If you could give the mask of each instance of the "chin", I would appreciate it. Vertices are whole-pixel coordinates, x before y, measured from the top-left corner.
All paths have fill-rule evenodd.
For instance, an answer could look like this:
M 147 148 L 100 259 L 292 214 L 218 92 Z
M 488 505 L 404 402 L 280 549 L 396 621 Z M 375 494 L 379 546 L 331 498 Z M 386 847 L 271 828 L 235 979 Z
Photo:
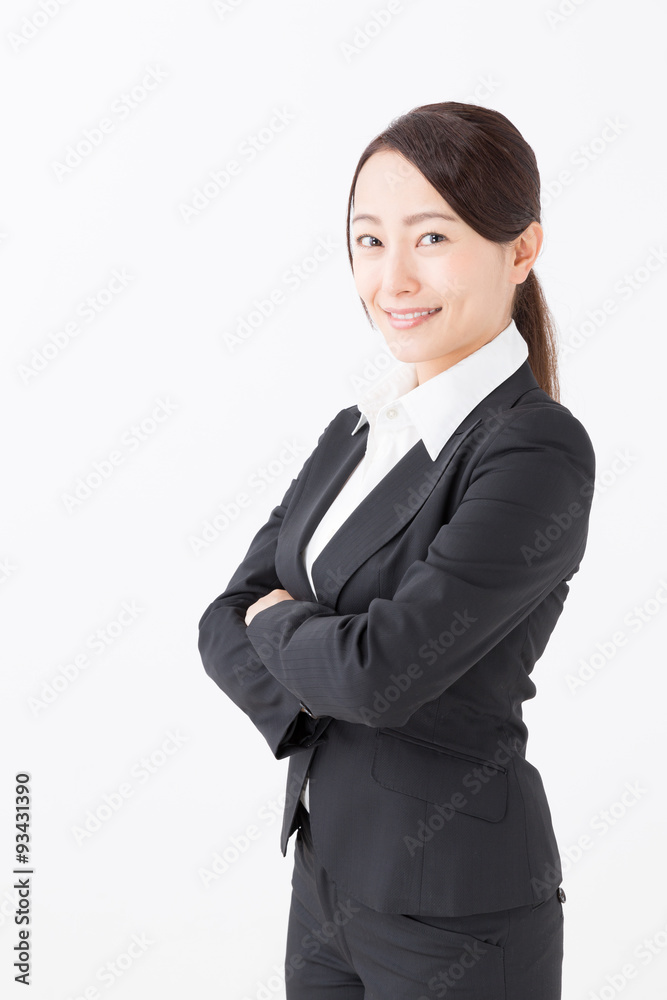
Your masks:
M 424 343 L 396 344 L 395 337 L 391 340 L 385 336 L 385 341 L 389 350 L 396 359 L 408 363 L 414 363 L 432 360 L 442 355 L 443 351 L 439 348 L 435 347 L 428 347 Z

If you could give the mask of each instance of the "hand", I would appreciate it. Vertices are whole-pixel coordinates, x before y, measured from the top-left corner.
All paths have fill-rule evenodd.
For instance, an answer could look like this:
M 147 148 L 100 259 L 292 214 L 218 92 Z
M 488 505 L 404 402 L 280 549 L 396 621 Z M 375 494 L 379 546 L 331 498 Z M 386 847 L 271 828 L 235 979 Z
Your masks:
M 258 612 L 284 600 L 295 600 L 285 589 L 275 589 L 249 606 L 246 612 L 245 621 L 246 626 L 249 625 L 252 619 Z

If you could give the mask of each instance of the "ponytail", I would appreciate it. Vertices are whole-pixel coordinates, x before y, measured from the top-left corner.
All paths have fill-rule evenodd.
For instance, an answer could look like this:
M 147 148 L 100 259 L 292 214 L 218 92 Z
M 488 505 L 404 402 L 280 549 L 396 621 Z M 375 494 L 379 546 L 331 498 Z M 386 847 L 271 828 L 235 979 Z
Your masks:
M 561 402 L 558 376 L 556 330 L 554 320 L 547 304 L 541 284 L 532 268 L 525 281 L 516 288 L 512 317 L 519 331 L 528 345 L 528 360 L 535 377 L 541 388 L 557 402 Z

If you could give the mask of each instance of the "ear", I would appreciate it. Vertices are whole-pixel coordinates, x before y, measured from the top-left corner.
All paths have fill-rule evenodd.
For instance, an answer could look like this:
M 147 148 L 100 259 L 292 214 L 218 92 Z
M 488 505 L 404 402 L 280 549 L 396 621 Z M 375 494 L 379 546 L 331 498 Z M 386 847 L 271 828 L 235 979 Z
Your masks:
M 540 223 L 533 221 L 513 243 L 510 261 L 511 274 L 509 280 L 518 285 L 525 281 L 540 252 L 544 237 L 544 232 Z

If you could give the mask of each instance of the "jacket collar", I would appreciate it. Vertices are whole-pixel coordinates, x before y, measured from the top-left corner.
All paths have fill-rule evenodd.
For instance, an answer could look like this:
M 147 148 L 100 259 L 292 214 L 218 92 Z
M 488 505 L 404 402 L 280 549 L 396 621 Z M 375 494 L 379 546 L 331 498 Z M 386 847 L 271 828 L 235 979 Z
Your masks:
M 368 424 L 372 430 L 384 417 L 389 405 L 398 408 L 401 418 L 413 425 L 433 462 L 456 428 L 469 412 L 495 388 L 521 366 L 529 356 L 527 343 L 512 320 L 509 325 L 489 342 L 455 364 L 419 385 L 415 363 L 399 362 L 360 394 L 356 404 L 361 416 L 350 433 L 355 434 Z
M 341 410 L 333 420 L 313 456 L 313 462 L 300 493 L 296 493 L 285 515 L 278 539 L 275 561 L 278 577 L 296 600 L 318 601 L 333 608 L 344 583 L 371 555 L 387 542 L 412 519 L 444 475 L 467 436 L 480 426 L 479 434 L 494 432 L 520 397 L 531 391 L 542 392 L 527 359 L 520 367 L 487 395 L 459 422 L 433 461 L 421 439 L 408 451 L 358 505 L 319 553 L 311 568 L 315 591 L 311 587 L 301 553 L 324 513 L 363 456 L 367 443 L 368 424 L 362 426 L 356 434 L 360 411 L 356 405 Z

